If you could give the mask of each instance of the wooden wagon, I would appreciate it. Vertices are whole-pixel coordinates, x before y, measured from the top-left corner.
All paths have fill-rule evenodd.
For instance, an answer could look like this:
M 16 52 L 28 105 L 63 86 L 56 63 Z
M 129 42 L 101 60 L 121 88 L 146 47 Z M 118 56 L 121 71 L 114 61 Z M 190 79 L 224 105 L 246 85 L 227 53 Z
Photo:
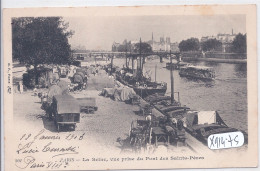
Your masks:
M 68 126 L 70 130 L 75 130 L 76 124 L 80 122 L 80 106 L 78 102 L 75 98 L 70 95 L 57 95 L 53 97 L 52 110 L 54 117 L 54 122 L 57 128 L 58 132 L 59 132 L 61 127 L 64 126 Z
M 96 99 L 91 97 L 86 97 L 84 98 L 77 98 L 77 100 L 79 103 L 80 107 L 80 111 L 86 113 L 93 113 L 98 110 L 98 108 L 96 104 Z

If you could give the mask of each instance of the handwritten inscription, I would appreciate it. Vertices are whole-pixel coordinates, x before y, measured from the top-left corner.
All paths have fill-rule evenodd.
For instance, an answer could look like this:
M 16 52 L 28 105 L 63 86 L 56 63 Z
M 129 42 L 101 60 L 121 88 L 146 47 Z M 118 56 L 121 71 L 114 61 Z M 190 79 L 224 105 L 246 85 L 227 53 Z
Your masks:
M 16 152 L 21 157 L 16 159 L 15 162 L 16 166 L 21 169 L 36 168 L 41 168 L 54 169 L 65 168 L 70 164 L 68 163 L 74 162 L 74 158 L 67 158 L 66 155 L 77 154 L 79 153 L 79 146 L 76 145 L 76 143 L 66 143 L 72 141 L 80 141 L 84 139 L 85 133 L 75 135 L 77 134 L 70 133 L 61 135 L 59 134 L 52 134 L 45 132 L 45 129 L 42 130 L 35 134 L 30 133 L 26 133 L 19 137 L 19 143 L 17 147 Z M 42 154 L 49 154 L 50 160 L 44 161 L 37 161 L 37 156 Z M 63 143 L 59 143 L 60 141 L 65 142 Z
M 228 133 L 214 134 L 209 136 L 208 139 L 208 146 L 209 148 L 214 150 L 217 149 L 231 148 L 238 147 L 242 146 L 244 143 L 244 136 L 242 132 L 230 132 L 232 133 Z
M 66 168 L 69 164 L 70 162 L 74 162 L 74 158 L 62 158 L 59 160 L 44 162 L 40 162 L 36 161 L 36 159 L 32 156 L 27 156 L 22 159 L 17 159 L 15 164 L 17 168 L 24 169 L 33 168 L 31 169 L 39 168 L 56 169 L 62 168 Z
M 78 151 L 77 151 L 79 147 L 70 145 L 64 146 L 62 146 L 62 148 L 60 143 L 59 146 L 53 144 L 53 141 L 62 139 L 59 135 L 48 135 L 44 134 L 45 130 L 43 129 L 34 136 L 31 133 L 27 134 L 23 134 L 20 139 L 17 150 L 16 149 L 17 154 L 30 154 L 42 152 L 45 153 L 49 153 L 53 154 L 52 158 L 57 156 L 69 154 L 78 154 Z M 77 136 L 73 134 L 69 134 L 65 137 L 63 139 L 69 141 L 73 139 L 74 140 L 82 140 L 84 137 L 85 133 L 81 134 L 83 135 Z M 41 147 L 37 146 L 36 140 L 37 141 L 41 141 L 40 145 L 41 144 L 43 144 Z

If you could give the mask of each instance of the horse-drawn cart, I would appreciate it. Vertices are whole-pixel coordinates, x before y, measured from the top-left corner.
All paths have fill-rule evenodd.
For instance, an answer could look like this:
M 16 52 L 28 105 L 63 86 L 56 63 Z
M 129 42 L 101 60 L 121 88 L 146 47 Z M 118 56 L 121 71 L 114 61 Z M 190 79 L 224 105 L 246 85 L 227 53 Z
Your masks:
M 52 110 L 55 124 L 57 127 L 58 132 L 59 132 L 61 127 L 64 126 L 69 126 L 67 127 L 71 130 L 75 130 L 76 124 L 80 122 L 80 106 L 77 100 L 73 97 L 69 95 L 57 95 L 53 97 Z

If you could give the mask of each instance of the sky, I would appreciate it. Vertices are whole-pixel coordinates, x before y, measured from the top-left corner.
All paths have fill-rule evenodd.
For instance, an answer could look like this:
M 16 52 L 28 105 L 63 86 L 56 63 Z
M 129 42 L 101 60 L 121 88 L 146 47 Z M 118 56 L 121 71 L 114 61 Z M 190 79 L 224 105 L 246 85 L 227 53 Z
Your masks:
M 203 36 L 214 36 L 220 33 L 227 33 L 231 34 L 233 28 L 234 34 L 241 33 L 246 33 L 246 17 L 243 15 L 223 15 L 201 16 L 196 15 L 184 16 L 155 16 L 114 16 L 76 17 L 63 17 L 64 21 L 69 23 L 69 29 L 74 30 L 74 35 L 69 40 L 72 47 L 83 46 L 90 50 L 111 50 L 113 42 L 122 43 L 125 39 L 130 40 L 137 40 L 142 39 L 142 41 L 147 41 L 152 39 L 152 32 L 155 41 L 159 41 L 161 36 L 170 37 L 172 42 L 178 42 L 193 37 L 200 38 Z

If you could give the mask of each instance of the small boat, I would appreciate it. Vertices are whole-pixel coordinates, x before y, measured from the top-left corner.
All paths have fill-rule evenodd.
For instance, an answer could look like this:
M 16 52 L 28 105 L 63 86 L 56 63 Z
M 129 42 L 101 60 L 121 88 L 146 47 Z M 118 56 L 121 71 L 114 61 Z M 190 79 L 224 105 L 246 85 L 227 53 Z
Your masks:
M 171 69 L 171 66 L 173 70 L 177 70 L 180 69 L 180 68 L 188 65 L 188 63 L 182 62 L 171 62 L 173 63 L 169 62 L 167 64 L 166 62 L 166 67 L 167 69 Z
M 185 117 L 185 129 L 189 132 L 195 137 L 202 142 L 202 143 L 207 144 L 209 136 L 214 134 L 227 133 L 235 132 L 239 131 L 243 133 L 245 140 L 244 142 L 247 143 L 248 139 L 248 134 L 243 131 L 238 130 L 238 129 L 227 126 L 220 116 L 217 111 L 188 111 Z
M 171 96 L 164 96 L 156 94 L 144 98 L 146 99 L 144 100 L 153 105 L 153 107 L 163 114 L 163 115 L 167 116 L 168 120 L 171 120 L 171 118 L 184 121 L 184 126 L 186 131 L 188 132 L 197 139 L 206 145 L 207 145 L 209 135 L 224 133 L 241 132 L 242 132 L 244 136 L 245 140 L 244 141 L 246 144 L 248 141 L 248 135 L 245 131 L 239 130 L 238 129 L 227 126 L 220 116 L 217 111 L 194 111 L 189 109 L 191 108 L 184 106 L 186 105 L 182 106 L 179 101 L 179 100 L 172 103 L 170 101 Z
M 171 102 L 171 98 L 172 97 L 163 95 L 155 94 L 150 96 L 149 96 L 145 98 L 145 102 L 146 101 L 151 104 L 159 111 L 164 115 L 170 118 L 183 118 L 183 117 L 190 108 L 185 106 L 181 106 L 181 104 L 178 96 L 178 101 L 176 101 L 174 100 L 172 104 Z M 178 95 L 179 97 L 179 94 Z
M 182 77 L 192 78 L 195 79 L 210 80 L 214 80 L 215 78 L 215 73 L 213 69 L 214 68 L 202 66 L 185 66 L 187 67 L 182 67 L 180 70 L 179 75 Z

